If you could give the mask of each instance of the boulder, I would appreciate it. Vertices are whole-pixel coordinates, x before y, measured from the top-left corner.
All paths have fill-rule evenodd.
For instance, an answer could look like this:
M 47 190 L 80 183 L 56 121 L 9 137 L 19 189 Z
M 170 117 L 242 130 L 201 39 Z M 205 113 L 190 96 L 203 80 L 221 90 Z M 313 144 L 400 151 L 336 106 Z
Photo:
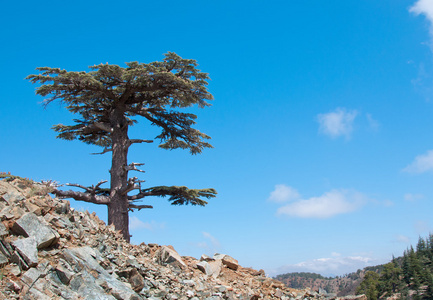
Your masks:
M 179 254 L 174 250 L 166 246 L 161 246 L 159 250 L 155 253 L 156 260 L 158 264 L 165 265 L 170 265 L 178 267 L 182 269 L 182 268 L 186 268 L 186 265 Z
M 217 278 L 221 271 L 222 265 L 222 264 L 221 260 L 214 260 L 216 261 L 205 262 L 207 261 L 202 261 L 198 263 L 197 264 L 197 268 L 202 271 L 202 272 L 208 276 L 213 276 L 211 277 Z
M 7 263 L 8 265 L 9 259 L 7 257 L 0 252 L 0 268 L 4 267 Z
M 138 269 L 133 268 L 129 274 L 129 278 L 128 281 L 131 285 L 132 289 L 136 292 L 138 292 L 142 290 L 144 288 L 145 284 L 144 279 L 137 270 Z
M 33 267 L 37 265 L 38 263 L 38 256 L 37 243 L 34 237 L 29 237 L 27 238 L 19 239 L 11 243 L 15 247 L 15 249 L 24 260 L 28 267 Z
M 224 265 L 233 270 L 237 270 L 239 267 L 238 261 L 230 256 L 229 255 L 221 254 L 217 254 L 219 253 L 215 254 L 213 258 L 217 260 L 221 260 Z
M 9 234 L 9 233 L 7 229 L 1 221 L 0 223 L 0 238 L 2 238 L 7 235 Z
M 48 226 L 43 223 L 35 214 L 31 213 L 26 213 L 13 224 L 12 229 L 15 233 L 20 234 L 26 237 L 30 236 L 34 237 L 37 243 L 37 248 L 42 249 L 50 246 L 54 244 L 58 241 L 59 237 L 58 233 L 53 230 Z

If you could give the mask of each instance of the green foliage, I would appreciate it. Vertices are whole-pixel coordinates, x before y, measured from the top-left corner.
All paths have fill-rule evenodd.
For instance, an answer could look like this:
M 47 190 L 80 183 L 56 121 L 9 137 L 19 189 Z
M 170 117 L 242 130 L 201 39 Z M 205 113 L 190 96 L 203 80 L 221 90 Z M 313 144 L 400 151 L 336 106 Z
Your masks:
M 411 246 L 406 250 L 401 258 L 394 259 L 390 263 L 383 265 L 383 268 L 377 272 L 377 281 L 376 283 L 371 272 L 367 272 L 358 290 L 359 293 L 365 293 L 369 299 L 376 299 L 375 296 L 385 295 L 400 294 L 400 299 L 409 299 L 408 295 L 412 295 L 412 299 L 433 299 L 433 266 L 432 262 L 433 252 L 433 235 L 431 234 L 426 238 L 419 238 L 418 242 L 415 249 Z
M 363 280 L 360 285 L 356 290 L 357 294 L 364 294 L 367 296 L 368 300 L 376 300 L 378 299 L 379 291 L 379 274 L 375 272 L 371 271 L 367 271 Z
M 301 277 L 302 278 L 315 280 L 316 279 L 325 279 L 325 280 L 329 279 L 329 280 L 333 278 L 329 277 L 325 277 L 321 275 L 316 273 L 306 272 L 291 272 L 293 273 L 289 273 L 278 275 L 274 278 L 278 280 L 283 280 L 289 278 L 295 277 L 297 278 Z
M 182 113 L 172 109 L 179 108 L 184 108 L 196 105 L 203 107 L 209 106 L 208 100 L 213 100 L 212 96 L 207 90 L 208 74 L 202 72 L 196 68 L 197 64 L 195 60 L 183 59 L 175 53 L 169 52 L 162 61 L 149 63 L 128 62 L 124 68 L 117 65 L 101 64 L 90 67 L 91 71 L 87 72 L 74 72 L 48 67 L 36 68 L 42 73 L 31 75 L 27 77 L 32 83 L 38 83 L 42 85 L 36 90 L 37 94 L 47 98 L 43 101 L 45 105 L 57 100 L 63 103 L 70 112 L 80 115 L 81 119 L 74 119 L 75 125 L 67 125 L 59 124 L 52 127 L 58 134 L 58 138 L 69 140 L 77 139 L 86 143 L 104 147 L 112 146 L 111 130 L 110 126 L 114 111 L 121 113 L 125 116 L 125 125 L 132 125 L 137 122 L 134 117 L 141 116 L 148 120 L 151 124 L 161 128 L 161 133 L 154 138 L 161 141 L 159 147 L 166 149 L 189 149 L 192 154 L 200 153 L 203 148 L 212 148 L 210 144 L 204 141 L 211 138 L 190 126 L 195 124 L 196 115 L 188 113 Z
M 208 203 L 199 197 L 204 197 L 208 199 L 216 196 L 216 190 L 211 188 L 207 189 L 190 189 L 184 186 L 157 186 L 150 188 L 141 190 L 144 193 L 149 193 L 155 196 L 170 196 L 168 200 L 173 205 L 181 205 L 188 204 L 195 205 L 204 206 Z

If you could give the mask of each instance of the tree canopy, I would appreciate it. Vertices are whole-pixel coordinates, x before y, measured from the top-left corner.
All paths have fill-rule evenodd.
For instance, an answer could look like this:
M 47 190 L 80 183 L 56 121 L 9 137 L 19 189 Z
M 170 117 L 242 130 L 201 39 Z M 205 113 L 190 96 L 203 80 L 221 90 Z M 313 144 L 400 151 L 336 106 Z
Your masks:
M 130 171 L 145 172 L 137 168 L 143 163 L 127 163 L 128 148 L 134 143 L 151 143 L 155 140 L 159 141 L 159 147 L 166 150 L 181 149 L 188 149 L 191 154 L 200 154 L 204 148 L 213 148 L 208 142 L 209 136 L 192 127 L 195 123 L 196 115 L 178 110 L 196 105 L 201 108 L 207 107 L 213 98 L 207 89 L 209 75 L 200 71 L 195 60 L 182 58 L 175 53 L 169 52 L 162 61 L 148 63 L 128 62 L 124 68 L 117 65 L 103 64 L 91 66 L 89 72 L 76 72 L 46 67 L 37 68 L 40 73 L 26 77 L 33 83 L 40 83 L 35 92 L 45 98 L 44 106 L 59 100 L 70 112 L 79 116 L 72 125 L 60 124 L 53 126 L 58 138 L 68 140 L 77 140 L 104 148 L 100 154 L 111 152 L 112 157 L 110 190 L 101 188 L 102 182 L 90 187 L 74 184 L 68 185 L 83 188 L 84 192 L 72 190 L 66 191 L 57 189 L 53 192 L 60 197 L 70 197 L 78 200 L 107 205 L 108 209 L 108 223 L 115 225 L 116 229 L 120 230 L 129 242 L 128 211 L 133 209 L 152 208 L 148 205 L 137 205 L 133 202 L 149 196 L 167 197 L 175 205 L 189 204 L 205 206 L 207 202 L 202 198 L 214 198 L 217 192 L 213 189 L 192 189 L 182 186 L 162 186 L 142 188 L 143 180 L 127 176 Z M 162 129 L 156 137 L 147 137 L 143 139 L 131 139 L 128 135 L 128 128 L 138 122 L 139 118 L 144 118 L 152 125 Z M 134 194 L 128 194 L 134 190 L 138 191 Z

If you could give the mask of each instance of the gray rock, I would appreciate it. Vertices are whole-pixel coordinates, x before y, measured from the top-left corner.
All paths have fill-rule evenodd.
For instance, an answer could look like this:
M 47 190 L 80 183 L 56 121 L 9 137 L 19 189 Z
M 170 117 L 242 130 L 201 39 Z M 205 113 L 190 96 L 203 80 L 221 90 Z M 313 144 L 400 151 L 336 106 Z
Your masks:
M 61 259 L 55 269 L 55 271 L 58 277 L 63 284 L 68 285 L 72 278 L 75 273 L 71 270 L 69 265 L 62 259 Z
M 63 256 L 65 260 L 74 270 L 78 271 L 82 275 L 73 277 L 70 282 L 71 288 L 79 294 L 84 295 L 86 299 L 113 299 L 113 297 L 109 298 L 88 298 L 93 296 L 92 287 L 96 286 L 97 293 L 94 295 L 107 295 L 102 291 L 107 290 L 117 299 L 142 299 L 130 286 L 128 283 L 122 282 L 110 274 L 103 268 L 99 264 L 96 258 L 100 259 L 100 253 L 96 250 L 86 246 L 86 247 L 67 249 L 63 250 Z M 103 284 L 101 289 L 101 285 L 97 285 L 96 282 Z M 95 280 L 95 275 L 98 278 Z
M 0 213 L 0 220 L 8 220 L 14 218 L 14 214 L 10 211 L 12 211 L 12 207 L 11 206 L 7 206 L 1 210 Z
M 215 259 L 205 254 L 203 254 L 200 259 L 200 261 L 214 261 Z
M 23 274 L 21 278 L 21 281 L 29 286 L 32 286 L 37 280 L 43 276 L 43 273 L 41 272 L 35 268 L 31 268 Z
M 9 261 L 9 259 L 4 255 L 0 252 L 0 268 L 6 265 Z
M 138 269 L 132 269 L 132 271 L 130 272 L 128 281 L 131 285 L 132 289 L 136 292 L 138 292 L 142 290 L 145 286 L 144 278 L 141 276 L 137 270 Z
M 0 240 L 0 252 L 4 254 L 6 257 L 10 257 L 12 255 L 13 251 L 13 250 L 10 245 L 10 244 L 2 240 Z
M 0 238 L 2 238 L 10 233 L 8 231 L 7 229 L 4 225 L 4 224 L 0 222 Z
M 231 269 L 236 270 L 239 268 L 239 265 L 237 260 L 228 255 L 222 254 L 217 254 L 219 253 L 215 254 L 213 258 L 217 260 L 221 260 L 224 265 Z
M 161 247 L 155 254 L 156 259 L 159 264 L 164 265 L 170 264 L 171 265 L 176 266 L 182 269 L 182 268 L 186 268 L 186 264 L 183 261 L 179 254 L 174 250 L 166 246 L 161 246 Z
M 196 284 L 197 283 L 193 280 L 183 280 L 183 284 L 187 285 L 185 286 L 194 287 Z
M 35 214 L 31 213 L 27 213 L 17 220 L 12 227 L 12 229 L 15 233 L 20 234 L 26 237 L 33 236 L 36 240 L 38 249 L 42 249 L 50 246 L 56 243 L 59 239 L 58 233 L 53 230 L 48 226 L 42 223 L 42 222 Z
M 66 200 L 61 200 L 56 207 L 56 213 L 61 214 L 65 214 L 69 212 L 70 208 L 70 202 Z
M 29 237 L 27 238 L 19 239 L 11 243 L 15 247 L 15 249 L 24 260 L 28 267 L 33 267 L 37 265 L 38 263 L 38 253 L 36 239 L 33 237 Z
M 197 268 L 202 271 L 202 272 L 208 276 L 211 276 L 215 278 L 218 277 L 218 276 L 221 271 L 222 264 L 220 259 L 215 261 L 209 261 L 211 262 L 202 261 L 198 263 L 197 264 Z
M 8 202 L 9 205 L 13 206 L 16 202 L 21 201 L 25 199 L 18 191 L 10 189 L 8 192 L 0 196 L 1 199 L 7 202 Z

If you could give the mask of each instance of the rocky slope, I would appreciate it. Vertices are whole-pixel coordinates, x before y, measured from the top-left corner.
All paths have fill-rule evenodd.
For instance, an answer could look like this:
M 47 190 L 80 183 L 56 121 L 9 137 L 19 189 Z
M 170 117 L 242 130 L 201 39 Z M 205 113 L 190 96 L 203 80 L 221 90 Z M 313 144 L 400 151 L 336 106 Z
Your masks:
M 337 299 L 333 295 L 320 294 L 309 289 L 298 290 L 285 287 L 280 281 L 266 277 L 264 272 L 241 267 L 235 259 L 227 255 L 217 253 L 213 258 L 203 255 L 199 260 L 192 257 L 181 257 L 172 247 L 149 244 L 132 245 L 124 241 L 120 234 L 111 226 L 107 226 L 94 213 L 82 212 L 72 209 L 67 201 L 49 197 L 47 186 L 19 178 L 0 181 L 0 299 L 174 299 L 313 299 Z M 363 296 L 353 297 L 339 299 L 367 299 Z
M 325 290 L 329 293 L 334 294 L 341 296 L 350 295 L 355 293 L 356 289 L 362 281 L 363 278 L 366 271 L 371 269 L 371 267 L 362 270 L 342 276 L 330 278 L 324 277 L 318 274 L 312 273 L 290 273 L 278 275 L 274 278 L 282 282 L 287 286 L 292 288 L 303 289 L 308 287 L 314 290 Z

